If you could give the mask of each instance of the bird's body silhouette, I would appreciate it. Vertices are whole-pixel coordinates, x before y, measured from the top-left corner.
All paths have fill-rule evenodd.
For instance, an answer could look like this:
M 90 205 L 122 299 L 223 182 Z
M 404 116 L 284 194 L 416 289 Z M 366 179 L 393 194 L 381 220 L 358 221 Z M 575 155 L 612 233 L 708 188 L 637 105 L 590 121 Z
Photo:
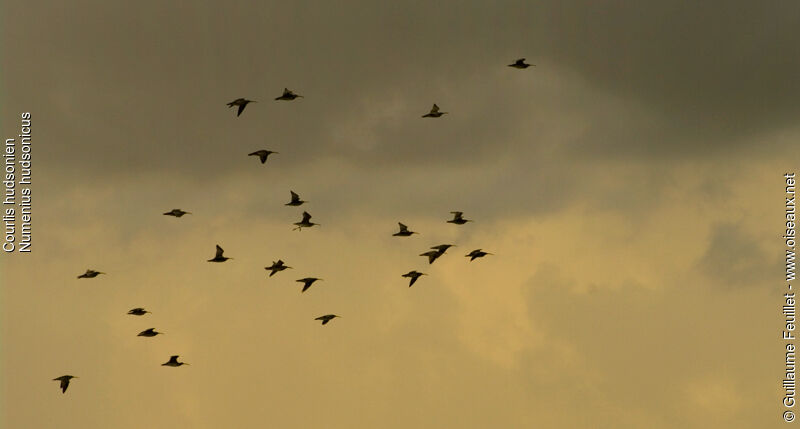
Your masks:
M 287 88 L 284 88 L 282 95 L 274 99 L 277 100 L 282 100 L 289 101 L 293 100 L 297 98 L 303 98 L 303 96 L 301 95 L 296 94 L 292 91 Z
M 480 258 L 485 256 L 488 255 L 492 255 L 492 253 L 485 252 L 480 249 L 476 249 L 469 253 L 469 254 L 465 255 L 466 257 L 470 257 L 470 262 L 476 259 L 476 258 Z
M 325 315 L 315 318 L 315 320 L 320 320 L 323 322 L 320 324 L 324 325 L 328 323 L 331 320 L 337 317 L 342 317 L 337 315 L 331 314 L 327 314 L 329 315 Z
M 224 250 L 218 245 L 216 245 L 216 253 L 214 258 L 208 260 L 208 262 L 224 262 L 229 259 L 233 259 L 232 258 L 224 257 L 223 254 Z
M 444 114 L 448 114 L 450 112 L 441 112 L 440 109 L 437 104 L 433 104 L 432 108 L 431 108 L 430 112 L 422 116 L 424 118 L 438 118 L 444 115 Z
M 143 331 L 138 334 L 137 336 L 148 337 L 154 337 L 160 334 L 163 334 L 163 332 L 156 332 L 154 328 L 150 328 L 148 329 Z
M 173 216 L 177 218 L 179 218 L 186 214 L 192 214 L 191 212 L 187 212 L 180 209 L 174 209 L 168 212 L 162 214 L 168 216 Z
M 285 265 L 283 261 L 279 259 L 278 261 L 274 261 L 270 267 L 265 267 L 265 271 L 266 270 L 270 271 L 269 277 L 273 276 L 276 273 L 283 270 L 293 268 Z
M 399 227 L 399 231 L 391 235 L 395 236 L 404 237 L 410 236 L 414 234 L 416 234 L 416 232 L 412 231 L 409 230 L 407 226 L 402 223 L 398 223 Z
M 519 69 L 525 69 L 532 66 L 536 66 L 533 64 L 526 64 L 525 62 L 525 58 L 521 58 L 517 60 L 513 63 L 507 66 Z
M 247 104 L 252 102 L 256 102 L 256 101 L 243 98 L 239 98 L 227 104 L 228 107 L 238 106 L 237 117 L 241 115 Z
M 310 221 L 311 217 L 312 217 L 309 213 L 304 211 L 303 213 L 303 217 L 301 221 L 295 223 L 293 224 L 297 227 L 292 230 L 301 230 L 305 227 L 308 228 L 319 224 L 311 222 Z
M 151 312 L 144 310 L 146 309 L 142 308 L 138 307 L 140 308 L 135 308 L 130 310 L 127 314 L 130 315 L 141 316 Z
M 411 287 L 417 280 L 420 277 L 427 274 L 419 272 L 415 270 L 414 270 L 402 275 L 402 277 L 406 277 L 411 279 L 410 280 L 409 287 Z
M 299 206 L 307 202 L 308 201 L 305 201 L 301 200 L 298 194 L 292 191 L 290 191 L 291 201 L 285 204 L 287 206 Z
M 65 393 L 70 383 L 70 380 L 77 377 L 70 375 L 63 375 L 52 380 L 55 381 L 60 381 L 60 387 L 62 391 L 62 393 Z
M 170 357 L 170 358 L 166 363 L 160 364 L 163 366 L 178 367 L 182 365 L 189 365 L 188 363 L 182 362 L 178 362 L 178 359 L 179 355 L 174 355 Z
M 318 278 L 308 277 L 307 278 L 299 279 L 295 281 L 303 283 L 303 287 L 301 291 L 302 292 L 304 292 L 311 287 L 313 283 L 317 281 L 322 279 Z
M 453 219 L 447 221 L 447 223 L 452 223 L 458 225 L 462 225 L 466 223 L 471 221 L 472 220 L 464 219 L 463 216 L 463 212 L 457 211 L 452 211 L 454 212 L 449 212 L 454 215 Z
M 258 156 L 262 164 L 264 164 L 267 160 L 268 156 L 271 154 L 278 154 L 278 152 L 267 150 L 258 150 L 247 155 L 250 156 Z
M 430 247 L 435 250 L 433 250 L 420 254 L 420 256 L 424 256 L 428 257 L 429 263 L 430 265 L 437 259 L 445 253 L 450 247 L 454 247 L 454 245 L 448 244 L 442 244 L 440 245 Z
M 424 256 L 428 257 L 429 264 L 431 264 L 444 253 L 434 250 L 433 250 L 421 254 L 418 256 Z
M 78 279 L 85 278 L 94 278 L 101 274 L 105 274 L 107 273 L 96 271 L 91 269 L 87 269 L 87 271 L 83 274 L 82 274 L 77 277 Z
M 447 244 L 440 244 L 442 245 L 432 246 L 431 248 L 443 253 L 447 251 L 450 247 L 455 247 L 455 245 Z

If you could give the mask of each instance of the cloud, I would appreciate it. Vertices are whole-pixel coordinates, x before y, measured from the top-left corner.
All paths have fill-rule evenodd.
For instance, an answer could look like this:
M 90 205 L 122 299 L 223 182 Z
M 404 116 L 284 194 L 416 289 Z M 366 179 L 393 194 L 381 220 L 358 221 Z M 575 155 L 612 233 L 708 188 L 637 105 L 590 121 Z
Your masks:
M 713 228 L 707 250 L 697 264 L 697 268 L 713 282 L 728 288 L 753 287 L 758 286 L 765 279 L 781 271 L 780 261 L 770 257 L 759 241 L 740 225 L 728 223 L 720 223 Z

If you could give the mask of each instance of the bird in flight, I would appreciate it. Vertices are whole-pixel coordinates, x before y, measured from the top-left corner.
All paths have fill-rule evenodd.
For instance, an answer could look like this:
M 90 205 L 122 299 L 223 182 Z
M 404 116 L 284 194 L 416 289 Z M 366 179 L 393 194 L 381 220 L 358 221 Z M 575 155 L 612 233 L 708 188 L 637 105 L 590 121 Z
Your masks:
M 238 106 L 237 117 L 241 115 L 247 104 L 252 102 L 256 102 L 256 101 L 243 98 L 239 98 L 227 104 L 229 108 L 234 106 Z
M 191 212 L 187 212 L 180 209 L 174 209 L 168 212 L 162 214 L 168 216 L 173 216 L 177 218 L 179 218 L 186 214 L 192 214 Z
M 308 201 L 305 201 L 301 200 L 298 194 L 292 191 L 290 191 L 291 197 L 291 201 L 285 204 L 287 206 L 299 206 L 307 202 Z
M 60 381 L 60 387 L 62 391 L 62 393 L 65 393 L 70 383 L 70 380 L 74 378 L 78 378 L 78 377 L 70 375 L 64 375 L 57 378 L 53 379 L 53 381 Z
M 454 212 L 449 212 L 454 215 L 453 219 L 447 221 L 447 223 L 452 223 L 458 225 L 462 225 L 466 223 L 472 221 L 463 218 L 463 212 L 457 211 L 452 211 Z
M 430 112 L 422 116 L 424 118 L 430 117 L 434 118 L 438 118 L 445 114 L 450 113 L 448 112 L 441 112 L 440 109 L 437 104 L 433 104 L 432 108 L 431 108 Z
M 130 315 L 141 316 L 152 312 L 147 311 L 143 308 L 142 308 L 138 307 L 140 308 L 135 308 L 130 310 L 127 314 Z
M 406 277 L 411 279 L 410 280 L 409 287 L 411 287 L 417 280 L 420 277 L 427 274 L 419 272 L 415 270 L 414 270 L 402 275 L 402 277 Z
M 476 258 L 480 258 L 485 256 L 488 255 L 492 255 L 492 253 L 485 252 L 480 249 L 476 249 L 469 253 L 469 254 L 465 255 L 466 257 L 470 257 L 470 262 L 476 259 Z
M 208 260 L 208 262 L 224 262 L 229 259 L 234 259 L 232 258 L 224 257 L 223 254 L 224 250 L 218 245 L 216 245 L 216 253 L 214 258 Z
M 285 100 L 289 101 L 293 100 L 297 98 L 303 98 L 303 96 L 301 95 L 296 94 L 292 91 L 286 88 L 284 88 L 283 94 L 275 99 L 276 100 Z
M 430 264 L 431 264 L 438 258 L 444 254 L 450 247 L 454 247 L 454 245 L 446 244 L 441 244 L 443 245 L 434 246 L 430 248 L 435 250 L 432 250 L 419 255 L 422 256 L 427 256 Z
M 419 255 L 420 256 L 427 256 L 429 261 L 429 264 L 431 264 L 439 257 L 444 253 L 435 250 L 431 250 L 431 251 L 426 252 Z
M 303 217 L 301 221 L 295 223 L 293 224 L 297 226 L 292 230 L 302 230 L 303 227 L 311 227 L 315 225 L 319 225 L 319 224 L 311 222 L 310 223 L 311 216 L 309 213 L 304 211 L 303 213 Z
M 398 222 L 399 227 L 399 231 L 396 233 L 392 234 L 393 236 L 406 237 L 416 233 L 416 232 L 408 230 L 408 228 L 405 224 Z
M 525 69 L 531 66 L 536 66 L 533 64 L 527 64 L 524 62 L 526 58 L 521 58 L 517 60 L 513 63 L 507 66 L 519 69 Z
M 450 247 L 456 247 L 455 245 L 447 244 L 443 244 L 436 246 L 432 246 L 431 248 L 443 253 L 447 251 Z
M 83 274 L 82 274 L 77 277 L 78 279 L 85 278 L 94 278 L 101 274 L 105 274 L 107 273 L 96 271 L 91 269 L 87 269 L 87 271 Z
M 300 282 L 304 284 L 303 288 L 300 292 L 304 292 L 311 287 L 313 283 L 319 280 L 324 280 L 319 278 L 308 277 L 306 278 L 296 280 L 296 282 Z
M 287 266 L 285 265 L 283 261 L 279 259 L 276 263 L 275 260 L 270 267 L 265 267 L 265 270 L 271 271 L 269 275 L 270 277 L 272 276 L 277 272 L 292 268 L 293 267 Z
M 163 332 L 156 332 L 154 328 L 150 328 L 148 329 L 143 331 L 138 334 L 137 336 L 148 337 L 155 337 L 156 335 L 163 334 Z
M 329 315 L 325 315 L 315 318 L 315 320 L 321 320 L 323 325 L 327 324 L 329 321 L 337 317 L 342 317 L 332 314 L 327 314 Z
M 170 359 L 166 363 L 160 364 L 163 366 L 178 367 L 182 365 L 189 365 L 188 363 L 182 362 L 178 362 L 178 359 L 179 355 L 174 355 L 170 357 Z
M 259 157 L 262 164 L 264 164 L 267 160 L 268 156 L 271 154 L 278 154 L 278 152 L 267 150 L 258 150 L 247 155 L 250 156 L 257 156 Z

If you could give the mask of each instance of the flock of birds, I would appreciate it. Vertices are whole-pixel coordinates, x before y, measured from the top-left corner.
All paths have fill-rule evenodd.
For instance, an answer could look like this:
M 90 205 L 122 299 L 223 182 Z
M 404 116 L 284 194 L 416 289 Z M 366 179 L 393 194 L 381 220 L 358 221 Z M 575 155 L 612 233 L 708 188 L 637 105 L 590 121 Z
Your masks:
M 456 246 L 452 244 L 440 244 L 419 255 L 427 258 L 431 265 L 449 249 Z M 293 224 L 298 231 L 320 225 L 311 221 L 312 217 L 307 211 L 303 211 L 301 220 Z M 271 266 L 265 268 L 271 277 L 277 273 L 292 268 L 279 259 L 273 262 Z M 228 108 L 237 106 L 237 117 L 241 115 L 247 105 L 256 101 L 243 98 L 239 98 L 227 104 Z M 473 220 L 463 218 L 463 211 L 452 211 L 453 218 L 446 222 L 461 226 Z M 274 99 L 280 101 L 290 101 L 304 97 L 284 87 L 282 95 Z M 233 258 L 225 257 L 223 248 L 216 244 L 215 256 L 207 261 L 221 263 Z M 391 235 L 398 237 L 407 237 L 418 233 L 410 230 L 406 224 L 398 222 L 399 231 Z M 66 392 L 71 380 L 78 377 L 70 375 L 63 375 L 52 380 L 59 381 L 62 393 Z M 258 150 L 247 155 L 257 156 L 262 164 L 266 163 L 269 155 L 279 153 L 271 150 Z M 409 287 L 413 286 L 420 277 L 428 274 L 413 270 L 401 276 L 409 279 Z M 303 284 L 301 292 L 308 290 L 314 283 L 324 279 L 313 277 L 306 277 L 295 281 Z M 465 255 L 471 261 L 493 254 L 481 249 L 476 249 Z M 290 191 L 290 201 L 284 205 L 296 207 L 308 202 L 302 200 L 296 192 Z M 437 104 L 433 104 L 431 110 L 422 118 L 439 118 L 448 113 L 441 111 Z M 179 355 L 173 355 L 161 366 L 176 367 L 190 364 L 178 361 Z M 87 268 L 85 273 L 79 275 L 77 279 L 90 279 L 106 273 Z M 162 214 L 179 218 L 192 213 L 177 208 Z M 519 69 L 524 69 L 536 65 L 525 63 L 524 57 L 507 66 Z M 153 327 L 140 332 L 137 336 L 146 337 L 154 337 L 164 333 L 156 331 Z M 335 318 L 342 316 L 334 314 L 327 314 L 314 318 L 325 325 Z M 145 308 L 138 307 L 130 310 L 127 314 L 134 316 L 143 316 L 149 313 Z

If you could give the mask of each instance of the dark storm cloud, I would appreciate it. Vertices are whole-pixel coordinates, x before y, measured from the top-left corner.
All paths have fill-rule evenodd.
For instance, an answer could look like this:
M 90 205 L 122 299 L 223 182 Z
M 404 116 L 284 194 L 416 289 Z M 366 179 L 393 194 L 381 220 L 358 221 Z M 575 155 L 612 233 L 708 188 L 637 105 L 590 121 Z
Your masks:
M 587 135 L 566 145 L 567 153 L 592 157 L 696 153 L 706 146 L 729 144 L 725 137 L 749 135 L 769 126 L 781 126 L 795 111 L 797 56 L 792 54 L 797 6 L 787 2 L 771 8 L 739 5 L 712 6 L 582 2 L 578 4 L 507 2 L 490 7 L 484 2 L 386 5 L 358 1 L 343 5 L 303 2 L 289 5 L 194 3 L 190 6 L 143 3 L 128 5 L 86 1 L 68 6 L 36 3 L 7 7 L 5 34 L 9 101 L 32 109 L 41 121 L 40 138 L 61 143 L 39 159 L 55 168 L 80 169 L 92 175 L 173 170 L 200 178 L 213 178 L 241 165 L 243 153 L 264 147 L 295 154 L 282 162 L 300 164 L 310 157 L 343 156 L 359 165 L 456 162 L 465 166 L 490 163 L 509 150 L 521 127 L 548 112 L 583 118 L 599 109 L 607 112 L 606 120 L 587 125 Z M 566 106 L 559 105 L 562 94 L 539 83 L 524 84 L 505 64 L 522 55 L 540 67 L 524 71 L 532 81 L 556 70 L 588 81 L 587 92 Z M 240 95 L 259 100 L 238 119 L 224 104 Z M 288 104 L 271 100 L 286 86 L 308 97 Z M 438 120 L 420 119 L 434 101 L 453 114 Z M 620 111 L 598 99 L 604 92 L 634 102 Z M 562 123 L 543 123 L 542 128 L 564 128 Z
M 764 127 L 784 125 L 798 113 L 798 86 L 793 84 L 800 69 L 800 58 L 796 42 L 800 20 L 800 4 L 784 1 L 763 3 L 743 1 L 729 2 L 661 2 L 581 1 L 546 3 L 532 31 L 547 42 L 539 45 L 550 59 L 572 67 L 597 84 L 614 92 L 645 100 L 647 104 L 661 107 L 674 119 L 686 126 L 707 127 L 727 135 L 752 132 Z

